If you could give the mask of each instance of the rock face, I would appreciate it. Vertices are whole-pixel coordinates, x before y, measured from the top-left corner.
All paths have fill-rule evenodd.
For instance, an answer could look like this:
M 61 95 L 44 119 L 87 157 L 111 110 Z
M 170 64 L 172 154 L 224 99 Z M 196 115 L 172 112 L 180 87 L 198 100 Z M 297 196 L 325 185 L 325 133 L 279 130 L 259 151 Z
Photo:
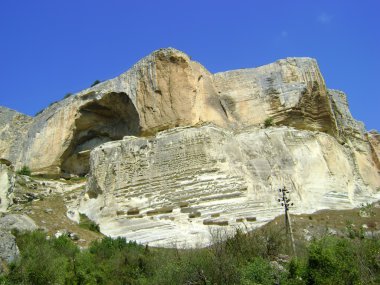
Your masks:
M 19 250 L 17 246 L 15 238 L 12 234 L 7 232 L 0 229 L 0 261 L 5 261 L 9 263 L 15 260 L 19 255 Z M 2 266 L 0 263 L 0 274 L 1 272 Z
M 262 123 L 269 117 L 273 118 L 275 123 L 295 127 L 299 129 L 316 130 L 335 135 L 337 131 L 330 100 L 326 89 L 324 80 L 320 72 L 316 60 L 309 58 L 288 58 L 271 64 L 256 68 L 230 71 L 214 74 L 215 84 L 227 110 L 228 115 L 241 124 L 250 126 Z
M 7 165 L 0 162 L 0 212 L 6 212 L 8 207 L 12 204 L 12 200 L 14 188 L 15 176 L 10 166 L 7 166 Z
M 206 69 L 196 62 L 190 60 L 188 56 L 181 52 L 173 49 L 163 49 L 155 52 L 140 61 L 128 71 L 116 78 L 100 84 L 54 104 L 32 119 L 24 119 L 29 123 L 23 128 L 22 135 L 13 132 L 7 136 L 6 142 L 1 144 L 0 156 L 13 162 L 18 169 L 22 164 L 27 164 L 36 173 L 57 175 L 63 172 L 83 175 L 88 172 L 89 151 L 96 146 L 108 141 L 117 140 L 126 135 L 146 135 L 177 126 L 193 125 L 206 121 L 215 123 L 219 125 L 226 125 L 226 117 L 212 82 L 212 76 Z M 20 151 L 12 151 L 12 144 L 17 136 Z M 1 137 L 11 131 L 9 127 L 4 130 L 0 130 Z M 10 114 L 5 117 L 10 119 Z
M 81 210 L 100 225 L 102 232 L 111 236 L 122 236 L 145 243 L 168 246 L 176 244 L 193 246 L 199 244 L 203 245 L 208 242 L 209 235 L 208 228 L 226 225 L 233 227 L 243 226 L 242 221 L 250 227 L 257 226 L 280 214 L 282 210 L 277 203 L 277 189 L 286 184 L 292 191 L 291 197 L 296 206 L 293 212 L 310 212 L 325 208 L 342 209 L 357 206 L 361 203 L 380 198 L 380 193 L 375 190 L 380 184 L 379 174 L 375 171 L 364 175 L 359 169 L 373 163 L 370 155 L 356 160 L 357 151 L 348 145 L 342 146 L 332 136 L 320 132 L 302 131 L 286 127 L 265 129 L 252 129 L 236 133 L 212 126 L 205 126 L 197 128 L 178 128 L 160 133 L 156 137 L 148 139 L 144 138 L 127 137 L 120 141 L 107 143 L 95 148 L 91 155 L 91 175 L 88 183 L 87 200 L 83 202 Z
M 33 118 L 22 114 L 10 109 L 4 107 L 0 107 L 0 159 L 7 159 L 14 162 L 18 162 L 18 156 L 20 152 L 25 146 L 23 145 L 24 141 L 22 138 L 24 137 L 26 130 L 33 120 Z
M 93 148 L 106 142 L 118 140 L 127 135 L 142 136 L 153 135 L 158 131 L 180 126 L 193 126 L 207 122 L 228 129 L 234 129 L 260 125 L 270 117 L 274 123 L 302 129 L 325 132 L 344 142 L 346 135 L 364 139 L 364 126 L 353 119 L 349 111 L 344 93 L 333 90 L 327 90 L 322 76 L 315 60 L 308 58 L 288 58 L 259 68 L 230 71 L 212 75 L 200 64 L 191 60 L 186 54 L 171 48 L 156 51 L 141 60 L 128 71 L 120 76 L 92 87 L 52 105 L 33 118 L 26 116 L 5 108 L 0 108 L 0 157 L 11 161 L 17 169 L 24 165 L 28 165 L 34 173 L 55 176 L 65 176 L 71 174 L 83 175 L 89 172 L 89 153 Z
M 17 230 L 22 232 L 25 231 L 32 231 L 37 230 L 37 226 L 33 220 L 29 217 L 25 215 L 21 214 L 9 214 L 0 218 L 0 227 L 1 229 L 6 231 Z
M 380 135 L 377 131 L 373 130 L 367 134 L 370 145 L 373 158 L 373 160 L 375 163 L 377 167 L 377 169 L 380 173 Z
M 141 60 L 125 73 L 53 104 L 33 118 L 0 107 L 0 161 L 11 163 L 18 169 L 27 164 L 34 173 L 52 176 L 89 175 L 86 195 L 81 201 L 79 210 L 99 223 L 103 232 L 112 236 L 122 236 L 142 242 L 168 246 L 174 243 L 195 245 L 209 243 L 208 228 L 225 226 L 228 230 L 240 225 L 256 227 L 282 212 L 276 201 L 276 189 L 285 185 L 291 189 L 297 212 L 313 211 L 324 208 L 347 208 L 379 198 L 380 184 L 380 140 L 377 131 L 366 132 L 364 125 L 351 117 L 345 93 L 327 88 L 316 61 L 310 58 L 286 58 L 258 68 L 236 70 L 213 74 L 178 50 L 169 48 L 156 51 Z M 0 185 L 12 185 L 4 165 L 0 167 Z M 11 192 L 9 186 L 1 186 L 2 199 Z M 69 210 L 77 214 L 76 205 Z
M 32 231 L 38 229 L 35 223 L 32 219 L 25 215 L 18 214 L 14 214 L 4 215 L 0 216 L 0 274 L 3 270 L 3 266 L 2 261 L 9 263 L 14 261 L 19 255 L 19 250 L 17 246 L 15 236 L 12 235 L 11 230 L 17 230 L 22 232 L 25 231 Z

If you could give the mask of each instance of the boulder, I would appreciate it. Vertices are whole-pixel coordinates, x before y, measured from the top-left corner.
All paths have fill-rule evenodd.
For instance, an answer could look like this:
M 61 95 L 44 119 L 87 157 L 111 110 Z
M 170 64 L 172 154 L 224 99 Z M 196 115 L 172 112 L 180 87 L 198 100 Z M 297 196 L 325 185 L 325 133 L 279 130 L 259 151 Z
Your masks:
M 19 255 L 19 250 L 17 246 L 15 238 L 12 234 L 8 232 L 3 230 L 0 227 L 0 262 L 3 261 L 9 263 L 15 260 Z M 0 263 L 0 274 L 1 272 L 1 265 Z
M 36 224 L 31 218 L 26 215 L 22 214 L 7 214 L 0 218 L 0 229 L 7 231 L 15 230 L 23 232 L 24 231 L 33 231 L 38 229 L 37 225 Z

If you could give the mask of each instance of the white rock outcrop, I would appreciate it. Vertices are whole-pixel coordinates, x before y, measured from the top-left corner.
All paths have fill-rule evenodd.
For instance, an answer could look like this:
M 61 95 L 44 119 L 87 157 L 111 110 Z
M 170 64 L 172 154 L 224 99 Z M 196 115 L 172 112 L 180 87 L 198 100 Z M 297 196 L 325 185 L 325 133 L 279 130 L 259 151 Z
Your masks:
M 371 156 L 366 156 L 347 144 L 343 146 L 337 142 L 335 138 L 325 133 L 300 130 L 286 127 L 263 129 L 252 128 L 244 131 L 232 132 L 213 126 L 204 126 L 197 128 L 179 128 L 162 132 L 151 138 L 126 137 L 121 141 L 106 143 L 94 149 L 91 155 L 91 174 L 87 187 L 87 197 L 82 202 L 80 210 L 98 223 L 103 233 L 114 237 L 121 236 L 144 243 L 160 246 L 180 245 L 185 246 L 205 245 L 210 242 L 209 228 L 225 226 L 232 230 L 237 227 L 256 227 L 280 214 L 282 210 L 277 201 L 277 189 L 285 184 L 292 191 L 291 197 L 296 206 L 291 212 L 300 213 L 311 212 L 321 209 L 342 209 L 355 207 L 364 202 L 379 199 L 380 175 L 375 171 L 366 174 L 361 171 L 373 163 Z
M 20 168 L 24 164 L 29 166 L 35 174 L 42 174 L 56 176 L 63 174 L 76 174 L 83 175 L 88 172 L 88 163 L 89 153 L 92 148 L 105 142 L 121 139 L 124 135 L 146 135 L 177 126 L 192 125 L 206 121 L 225 126 L 227 119 L 212 82 L 212 75 L 200 64 L 191 60 L 187 55 L 177 50 L 169 48 L 156 51 L 141 60 L 128 71 L 118 77 L 99 84 L 61 101 L 53 104 L 39 114 L 34 119 L 5 108 L 0 108 L 0 122 L 4 122 L 4 127 L 0 126 L 0 157 L 5 158 L 13 162 L 16 168 Z
M 276 188 L 284 186 L 290 187 L 296 207 L 293 212 L 310 212 L 324 208 L 339 209 L 353 207 L 379 198 L 380 184 L 380 137 L 377 131 L 366 132 L 363 123 L 357 121 L 351 116 L 345 94 L 340 91 L 328 89 L 316 61 L 310 58 L 286 58 L 264 66 L 212 74 L 181 51 L 169 48 L 158 50 L 139 61 L 128 71 L 113 79 L 103 82 L 49 106 L 34 118 L 0 107 L 0 160 L 11 163 L 18 169 L 27 164 L 35 174 L 66 177 L 89 175 L 86 193 L 80 203 L 76 201 L 68 206 L 68 217 L 78 221 L 78 210 L 98 222 L 103 233 L 113 236 L 122 236 L 141 242 L 165 246 L 207 244 L 210 240 L 209 227 L 231 230 L 239 226 L 249 229 L 260 225 L 282 212 L 276 201 Z M 11 180 L 5 166 L 0 167 L 0 198 L 9 201 Z
M 310 58 L 288 58 L 257 68 L 229 71 L 212 75 L 200 64 L 190 59 L 186 54 L 172 48 L 158 50 L 139 61 L 128 71 L 113 79 L 103 82 L 56 103 L 52 104 L 33 118 L 5 108 L 0 108 L 0 158 L 4 158 L 12 162 L 17 170 L 27 164 L 35 174 L 55 176 L 85 175 L 89 170 L 89 153 L 95 147 L 109 141 L 121 140 L 124 136 L 144 136 L 153 135 L 159 131 L 181 126 L 194 126 L 209 123 L 228 129 L 239 129 L 249 126 L 260 126 L 269 117 L 276 125 L 284 125 L 300 129 L 321 131 L 332 135 L 341 141 L 345 141 L 347 136 L 363 137 L 365 132 L 363 126 L 351 117 L 344 93 L 326 89 L 325 83 L 316 61 Z
M 0 212 L 6 212 L 9 206 L 12 205 L 12 201 L 14 188 L 15 178 L 14 172 L 12 171 L 11 166 L 8 166 L 0 161 Z

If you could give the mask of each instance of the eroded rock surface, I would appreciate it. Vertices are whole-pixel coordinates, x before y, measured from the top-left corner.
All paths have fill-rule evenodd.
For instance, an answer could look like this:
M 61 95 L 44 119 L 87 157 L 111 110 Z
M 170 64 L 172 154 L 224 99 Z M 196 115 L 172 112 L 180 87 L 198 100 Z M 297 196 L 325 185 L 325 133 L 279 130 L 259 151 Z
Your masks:
M 373 160 L 375 163 L 377 167 L 377 169 L 380 173 L 380 135 L 377 131 L 373 130 L 367 134 L 370 145 L 373 158 Z
M 60 177 L 84 176 L 90 171 L 86 194 L 80 203 L 75 199 L 67 205 L 69 218 L 78 221 L 78 209 L 100 224 L 103 233 L 113 236 L 123 236 L 140 242 L 169 246 L 179 243 L 185 245 L 208 244 L 210 236 L 208 229 L 223 227 L 230 230 L 240 226 L 246 229 L 258 226 L 282 212 L 276 201 L 276 189 L 285 185 L 291 189 L 297 212 L 309 212 L 324 208 L 340 209 L 353 207 L 378 198 L 380 189 L 380 138 L 376 131 L 366 132 L 363 124 L 351 116 L 345 94 L 340 91 L 327 89 L 316 60 L 308 58 L 286 58 L 258 68 L 236 70 L 213 74 L 178 50 L 170 48 L 156 51 L 141 60 L 125 73 L 53 104 L 33 118 L 0 107 L 0 209 L 6 209 L 12 200 L 16 205 L 38 200 L 53 191 L 67 191 L 60 183 L 36 181 L 21 176 L 14 184 L 9 169 L 13 164 L 16 170 L 27 164 L 35 174 Z
M 18 169 L 24 164 L 29 165 L 35 174 L 48 174 L 57 176 L 61 173 L 67 173 L 83 175 L 88 172 L 89 151 L 96 146 L 108 141 L 118 140 L 127 135 L 142 135 L 153 134 L 158 131 L 178 126 L 193 125 L 206 121 L 215 123 L 222 126 L 226 124 L 227 119 L 212 82 L 212 75 L 198 63 L 191 61 L 186 54 L 171 48 L 156 51 L 140 61 L 127 72 L 114 79 L 104 82 L 50 106 L 34 118 L 23 118 L 28 126 L 22 128 L 23 132 L 12 132 L 11 126 L 14 115 L 5 115 L 4 119 L 7 123 L 0 133 L 3 140 L 0 144 L 0 156 L 12 161 Z M 13 142 L 17 140 L 18 151 L 13 151 Z
M 16 243 L 15 237 L 10 233 L 1 229 L 0 230 L 0 262 L 3 261 L 7 261 L 5 262 L 9 263 L 15 260 L 19 255 L 19 250 Z M 0 264 L 0 274 L 2 270 L 2 264 Z
M 6 159 L 12 162 L 18 162 L 20 159 L 20 154 L 25 147 L 23 139 L 28 127 L 32 124 L 33 118 L 10 109 L 0 106 L 0 159 Z
M 296 206 L 293 212 L 310 212 L 324 208 L 337 209 L 351 208 L 365 201 L 371 201 L 380 197 L 376 189 L 380 186 L 380 175 L 376 172 L 362 174 L 359 165 L 373 164 L 371 156 L 362 157 L 353 146 L 339 144 L 334 137 L 320 132 L 302 131 L 285 127 L 265 129 L 251 129 L 234 133 L 214 126 L 205 126 L 198 128 L 179 128 L 163 132 L 150 139 L 131 137 L 126 137 L 121 141 L 104 144 L 94 149 L 91 155 L 91 174 L 87 187 L 87 197 L 82 203 L 80 210 L 99 223 L 103 233 L 112 236 L 122 236 L 145 243 L 168 246 L 179 244 L 185 246 L 203 245 L 209 242 L 209 227 L 227 226 L 232 229 L 245 224 L 250 228 L 260 225 L 282 212 L 277 202 L 277 188 L 287 184 L 292 191 L 291 197 Z
M 26 116 L 5 108 L 0 109 L 0 120 L 3 126 L 0 130 L 0 158 L 9 159 L 18 170 L 25 164 L 31 168 L 34 173 L 55 176 L 85 175 L 89 170 L 89 153 L 95 147 L 109 141 L 119 140 L 124 136 L 142 136 L 153 135 L 158 131 L 180 126 L 193 126 L 205 123 L 211 123 L 227 129 L 236 129 L 263 124 L 266 119 L 271 118 L 275 124 L 290 126 L 299 129 L 314 130 L 327 133 L 344 142 L 348 135 L 364 140 L 364 126 L 352 119 L 344 93 L 334 90 L 327 90 L 318 66 L 314 59 L 306 58 L 288 58 L 257 68 L 229 71 L 212 75 L 200 64 L 191 60 L 186 54 L 171 48 L 156 51 L 141 60 L 128 71 L 117 77 L 80 92 L 50 106 L 34 118 Z
M 14 189 L 15 180 L 15 176 L 13 170 L 12 172 L 12 167 L 2 163 L 0 162 L 0 212 L 6 212 L 9 206 L 12 205 L 13 201 L 12 201 Z
M 23 232 L 24 231 L 33 231 L 37 229 L 38 228 L 34 221 L 29 217 L 27 215 L 19 214 L 9 214 L 2 216 L 0 219 L 0 229 L 7 231 L 15 230 Z
M 263 123 L 268 118 L 272 118 L 275 123 L 295 127 L 299 129 L 314 130 L 322 131 L 334 135 L 337 133 L 334 117 L 324 81 L 316 61 L 310 58 L 287 58 L 258 68 L 235 70 L 214 74 L 215 84 L 230 116 L 240 124 L 247 125 L 255 125 Z

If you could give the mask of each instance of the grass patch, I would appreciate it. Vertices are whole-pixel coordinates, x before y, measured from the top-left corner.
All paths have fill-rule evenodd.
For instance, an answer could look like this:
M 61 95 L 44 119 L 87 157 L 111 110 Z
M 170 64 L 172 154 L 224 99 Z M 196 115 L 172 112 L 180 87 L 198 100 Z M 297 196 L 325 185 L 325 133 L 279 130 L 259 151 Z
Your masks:
M 91 231 L 98 232 L 99 234 L 100 230 L 99 225 L 94 222 L 88 218 L 85 214 L 80 213 L 80 221 L 79 226 L 82 228 L 87 229 Z

